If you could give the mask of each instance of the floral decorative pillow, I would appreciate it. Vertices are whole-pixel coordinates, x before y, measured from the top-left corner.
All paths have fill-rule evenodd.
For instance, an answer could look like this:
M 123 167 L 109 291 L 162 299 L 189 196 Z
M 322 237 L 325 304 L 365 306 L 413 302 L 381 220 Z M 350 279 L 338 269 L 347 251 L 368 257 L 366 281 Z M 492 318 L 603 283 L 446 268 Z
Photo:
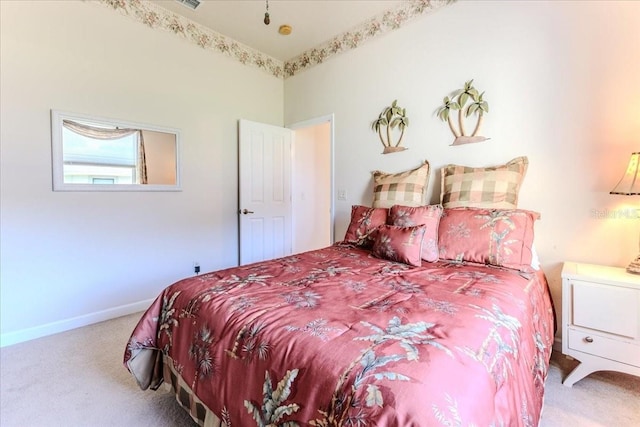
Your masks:
M 414 266 L 421 266 L 422 252 L 422 244 L 426 228 L 424 225 L 409 227 L 404 227 L 389 225 L 385 225 L 378 228 L 375 234 L 375 239 L 373 244 L 372 253 L 377 257 L 403 263 Z
M 379 171 L 373 171 L 374 183 L 374 194 L 373 207 L 381 207 L 388 208 L 396 204 L 400 204 L 410 206 L 419 206 L 425 204 L 425 191 L 428 185 L 430 168 L 429 162 L 425 161 L 424 164 L 414 169 L 399 173 L 391 174 Z
M 520 188 L 528 167 L 528 157 L 518 157 L 503 165 L 487 167 L 470 167 L 451 164 L 441 168 L 441 202 L 444 208 L 467 207 L 502 209 L 513 209 L 517 208 L 518 199 Z
M 380 226 L 385 225 L 387 221 L 388 209 L 384 208 L 374 208 L 358 205 L 352 206 L 350 225 L 349 225 L 344 238 L 344 242 L 359 246 L 370 247 L 373 242 L 373 236 L 370 234 Z
M 439 259 L 438 238 L 438 232 L 440 220 L 444 208 L 440 205 L 431 205 L 415 207 L 395 205 L 389 209 L 388 224 L 405 227 L 421 225 L 425 225 L 426 229 L 422 245 L 422 260 L 429 262 L 434 262 Z
M 487 264 L 527 271 L 531 270 L 532 250 L 534 235 L 534 223 L 539 217 L 538 213 L 526 210 L 504 209 L 459 208 L 445 209 L 440 221 L 438 242 L 441 259 L 464 261 Z

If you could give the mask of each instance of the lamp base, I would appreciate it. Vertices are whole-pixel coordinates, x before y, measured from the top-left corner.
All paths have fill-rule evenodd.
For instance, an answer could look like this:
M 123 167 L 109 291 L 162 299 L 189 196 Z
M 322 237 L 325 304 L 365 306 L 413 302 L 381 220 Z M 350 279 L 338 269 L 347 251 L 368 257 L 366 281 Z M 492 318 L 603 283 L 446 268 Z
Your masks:
M 639 255 L 627 266 L 626 270 L 628 273 L 635 274 L 640 274 L 640 255 Z

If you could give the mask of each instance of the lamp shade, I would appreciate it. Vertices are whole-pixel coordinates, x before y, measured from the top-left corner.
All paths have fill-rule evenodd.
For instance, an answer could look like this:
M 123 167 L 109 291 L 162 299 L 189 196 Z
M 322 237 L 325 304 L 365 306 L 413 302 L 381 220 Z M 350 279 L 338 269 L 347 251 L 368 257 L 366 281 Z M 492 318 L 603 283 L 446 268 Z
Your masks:
M 628 195 L 640 195 L 640 152 L 635 152 L 631 154 L 631 157 L 625 173 L 619 182 L 609 194 Z

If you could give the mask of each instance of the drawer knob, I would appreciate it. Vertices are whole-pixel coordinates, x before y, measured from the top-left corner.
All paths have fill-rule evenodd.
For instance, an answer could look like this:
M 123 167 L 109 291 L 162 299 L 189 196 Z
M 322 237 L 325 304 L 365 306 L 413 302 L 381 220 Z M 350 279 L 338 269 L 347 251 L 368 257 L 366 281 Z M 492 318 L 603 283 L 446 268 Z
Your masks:
M 589 336 L 588 336 L 584 338 L 584 341 L 588 343 L 592 343 L 593 342 L 593 338 Z

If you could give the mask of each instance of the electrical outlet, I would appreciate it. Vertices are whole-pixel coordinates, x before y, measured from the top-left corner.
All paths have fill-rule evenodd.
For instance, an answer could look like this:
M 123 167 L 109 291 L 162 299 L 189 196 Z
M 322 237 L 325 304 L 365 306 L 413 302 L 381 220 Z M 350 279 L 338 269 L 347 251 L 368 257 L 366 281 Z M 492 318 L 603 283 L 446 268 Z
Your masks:
M 337 199 L 339 200 L 346 201 L 347 199 L 347 193 L 346 189 L 338 189 Z
M 198 262 L 196 261 L 193 262 L 194 272 L 196 275 L 200 273 L 200 266 Z

